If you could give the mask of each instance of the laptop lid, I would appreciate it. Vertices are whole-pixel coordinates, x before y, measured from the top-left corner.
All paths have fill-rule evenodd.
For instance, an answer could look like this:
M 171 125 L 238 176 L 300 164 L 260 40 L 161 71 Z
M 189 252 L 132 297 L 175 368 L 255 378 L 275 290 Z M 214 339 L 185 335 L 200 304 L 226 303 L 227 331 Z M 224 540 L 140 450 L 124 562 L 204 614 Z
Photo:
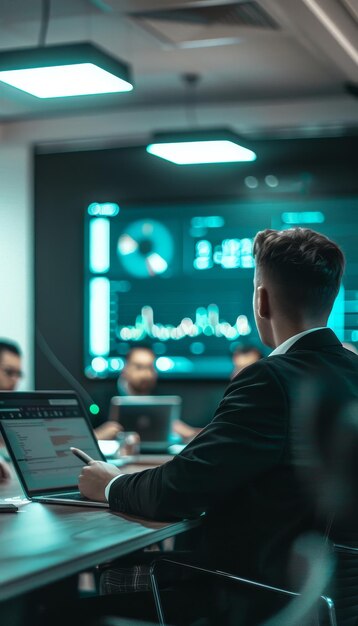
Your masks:
M 99 448 L 85 409 L 77 394 L 71 391 L 38 391 L 34 392 L 0 392 L 0 431 L 3 436 L 20 481 L 27 496 L 31 497 L 39 495 L 78 490 L 78 477 L 83 463 L 71 453 L 70 446 L 78 447 L 97 460 L 105 460 Z
M 138 432 L 141 438 L 142 442 L 151 443 L 172 443 L 171 439 L 172 433 L 172 425 L 173 421 L 180 418 L 182 401 L 180 396 L 114 396 L 111 400 L 111 415 L 120 422 L 125 431 L 134 431 Z

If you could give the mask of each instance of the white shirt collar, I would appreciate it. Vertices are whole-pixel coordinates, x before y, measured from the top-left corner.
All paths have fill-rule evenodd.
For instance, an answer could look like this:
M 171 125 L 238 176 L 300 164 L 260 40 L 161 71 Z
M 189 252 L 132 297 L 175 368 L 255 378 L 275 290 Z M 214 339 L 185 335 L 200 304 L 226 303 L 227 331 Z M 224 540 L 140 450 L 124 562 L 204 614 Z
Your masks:
M 304 336 L 315 331 L 320 330 L 326 329 L 328 327 L 316 327 L 318 328 L 313 328 L 302 332 L 295 335 L 289 338 L 282 343 L 271 352 L 269 356 L 272 356 L 284 354 L 300 339 Z

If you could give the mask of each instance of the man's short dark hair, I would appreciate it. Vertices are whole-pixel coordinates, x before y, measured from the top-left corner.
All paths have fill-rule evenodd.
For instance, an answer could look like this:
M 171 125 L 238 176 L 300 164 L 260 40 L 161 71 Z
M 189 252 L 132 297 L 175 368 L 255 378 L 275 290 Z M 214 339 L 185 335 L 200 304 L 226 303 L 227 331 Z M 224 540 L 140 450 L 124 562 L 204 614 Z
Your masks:
M 298 227 L 281 231 L 267 229 L 257 234 L 254 243 L 254 253 L 257 269 L 267 276 L 276 290 L 276 294 L 280 304 L 292 317 L 299 317 L 302 313 L 315 317 L 328 313 L 331 309 L 339 289 L 345 265 L 344 255 L 338 245 L 323 235 L 310 229 Z
M 0 340 L 0 359 L 1 357 L 3 352 L 7 351 L 12 353 L 18 356 L 19 357 L 23 356 L 19 347 L 16 343 L 5 340 Z

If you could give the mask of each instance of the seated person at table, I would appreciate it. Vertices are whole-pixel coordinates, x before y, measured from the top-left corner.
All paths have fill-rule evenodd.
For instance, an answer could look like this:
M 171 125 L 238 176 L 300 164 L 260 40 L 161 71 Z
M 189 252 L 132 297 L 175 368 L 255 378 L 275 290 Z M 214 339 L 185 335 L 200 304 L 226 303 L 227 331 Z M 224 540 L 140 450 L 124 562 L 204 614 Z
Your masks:
M 155 365 L 156 355 L 150 347 L 145 345 L 137 345 L 130 349 L 126 358 L 126 363 L 118 379 L 117 383 L 118 395 L 123 396 L 136 396 L 157 395 L 157 383 L 158 375 Z M 105 439 L 115 438 L 118 433 L 121 429 L 120 420 L 117 423 L 117 412 L 116 407 L 110 407 L 109 420 L 94 430 L 98 439 Z M 181 420 L 176 420 L 173 424 L 173 431 L 183 437 L 184 442 L 194 437 L 201 429 L 197 428 L 193 428 L 185 423 Z M 112 437 L 106 436 L 112 434 Z
M 205 512 L 201 541 L 196 556 L 201 563 L 274 585 L 287 587 L 290 583 L 290 550 L 296 538 L 314 528 L 324 533 L 327 519 L 315 520 L 315 503 L 307 500 L 303 493 L 296 471 L 295 449 L 297 430 L 291 426 L 300 388 L 314 374 L 329 382 L 334 375 L 338 399 L 344 398 L 346 402 L 356 402 L 358 397 L 358 357 L 344 348 L 332 330 L 326 327 L 328 318 L 339 289 L 344 268 L 344 256 L 339 247 L 325 236 L 306 228 L 295 228 L 282 231 L 266 230 L 256 234 L 254 249 L 256 265 L 254 284 L 254 314 L 261 340 L 273 350 L 269 356 L 244 369 L 229 385 L 212 421 L 203 430 L 181 453 L 160 467 L 125 476 L 116 468 L 94 461 L 83 467 L 78 481 L 81 493 L 92 500 L 109 501 L 110 509 L 117 512 L 159 520 L 176 520 L 195 517 Z
M 15 343 L 4 340 L 0 340 L 0 391 L 15 391 L 19 382 L 23 375 L 22 370 L 22 355 L 19 347 Z
M 6 340 L 0 340 L 0 391 L 15 391 L 19 381 L 23 375 L 22 370 L 22 355 L 20 349 L 16 343 Z M 5 460 L 1 458 L 1 447 L 4 447 L 4 442 L 0 436 L 0 481 L 7 480 L 10 476 L 10 472 L 9 467 Z
M 155 365 L 156 356 L 150 347 L 143 345 L 137 345 L 129 350 L 126 357 L 126 362 L 117 382 L 118 395 L 123 396 L 136 395 L 134 396 L 149 395 L 156 395 L 156 387 L 158 374 Z
M 117 385 L 118 395 L 123 396 L 136 395 L 134 396 L 155 395 L 155 389 L 157 381 L 157 372 L 155 368 L 155 355 L 151 348 L 144 345 L 139 345 L 130 349 L 127 354 L 126 363 L 117 381 Z M 121 425 L 117 420 L 117 412 L 115 407 L 110 407 L 109 417 L 108 421 L 95 429 L 95 434 L 98 439 L 114 439 L 122 429 Z

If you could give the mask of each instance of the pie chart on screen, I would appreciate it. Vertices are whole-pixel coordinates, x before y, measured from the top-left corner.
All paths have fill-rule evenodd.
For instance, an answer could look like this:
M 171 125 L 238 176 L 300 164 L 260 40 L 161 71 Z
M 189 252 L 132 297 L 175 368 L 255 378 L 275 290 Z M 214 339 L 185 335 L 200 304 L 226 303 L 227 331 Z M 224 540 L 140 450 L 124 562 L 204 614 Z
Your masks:
M 139 278 L 149 278 L 165 274 L 168 269 L 173 258 L 174 246 L 172 235 L 166 226 L 155 220 L 140 220 L 130 223 L 119 237 L 117 247 L 117 253 L 121 263 L 125 269 L 131 276 Z

